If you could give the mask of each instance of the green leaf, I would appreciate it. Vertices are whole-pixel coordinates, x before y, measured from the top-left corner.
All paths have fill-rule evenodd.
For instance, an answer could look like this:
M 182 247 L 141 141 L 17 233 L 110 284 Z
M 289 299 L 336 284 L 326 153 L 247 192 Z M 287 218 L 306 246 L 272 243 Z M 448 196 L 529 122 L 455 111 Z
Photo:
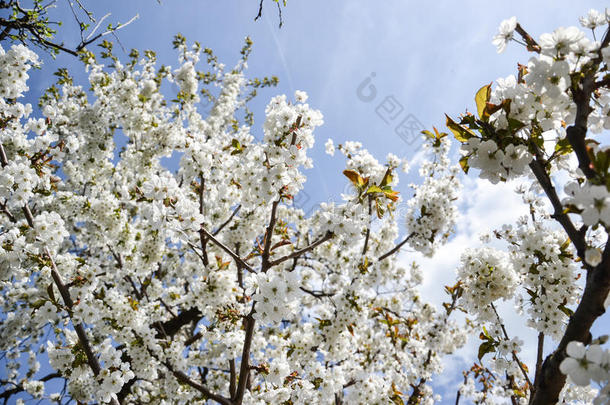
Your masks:
M 489 341 L 484 341 L 479 347 L 478 353 L 478 357 L 479 361 L 481 361 L 485 354 L 489 353 L 494 352 L 495 348 L 495 344 Z
M 435 139 L 435 137 L 433 133 L 428 130 L 422 130 L 421 133 L 425 135 L 427 135 L 425 136 L 431 139 Z
M 555 152 L 556 152 L 560 155 L 565 155 L 570 153 L 574 150 L 573 149 L 567 137 L 565 137 L 557 142 L 555 146 Z
M 525 126 L 525 124 L 517 120 L 512 118 L 508 118 L 508 122 L 510 130 L 514 133 Z M 542 139 L 542 135 L 540 138 Z
M 343 173 L 354 185 L 356 187 L 360 190 L 367 184 L 368 184 L 368 178 L 362 178 L 356 171 L 352 170 L 344 170 Z
M 489 333 L 483 325 L 483 334 L 488 340 L 492 340 L 492 339 Z
M 373 185 L 369 187 L 365 194 L 383 193 L 383 191 L 379 186 Z
M 485 113 L 486 106 L 489 101 L 491 94 L 491 87 L 492 83 L 489 84 L 484 86 L 478 90 L 475 96 L 475 101 L 477 109 L 478 114 L 481 120 L 487 122 L 490 115 Z
M 459 161 L 460 166 L 465 174 L 467 174 L 469 170 L 469 166 L 468 159 L 469 161 L 469 156 L 464 156 L 460 158 Z
M 467 142 L 471 138 L 475 136 L 475 135 L 471 130 L 460 125 L 453 121 L 449 116 L 445 114 L 447 119 L 446 124 L 451 131 L 459 142 L 463 143 Z
M 444 132 L 439 132 L 437 128 L 433 126 L 434 134 L 426 130 L 420 132 L 424 134 L 430 139 L 434 140 L 433 146 L 437 148 L 441 145 L 441 142 L 442 138 L 446 137 L 448 134 Z
M 382 180 L 380 183 L 380 187 L 384 187 L 388 185 L 392 182 L 393 178 L 392 173 L 392 171 L 389 167 L 386 171 Z

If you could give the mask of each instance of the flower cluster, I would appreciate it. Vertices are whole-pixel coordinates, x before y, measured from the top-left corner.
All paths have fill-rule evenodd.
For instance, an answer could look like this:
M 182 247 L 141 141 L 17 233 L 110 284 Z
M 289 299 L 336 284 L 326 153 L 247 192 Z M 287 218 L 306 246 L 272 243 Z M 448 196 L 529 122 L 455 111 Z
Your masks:
M 525 145 L 516 145 L 510 144 L 504 149 L 499 149 L 498 145 L 494 140 L 490 139 L 482 141 L 478 138 L 472 138 L 462 146 L 462 153 L 466 156 L 472 156 L 469 160 L 469 165 L 480 170 L 480 177 L 486 179 L 495 184 L 501 181 L 506 181 L 523 175 L 532 158 Z
M 266 273 L 260 273 L 257 278 L 258 284 L 258 292 L 252 296 L 257 303 L 256 312 L 253 316 L 263 324 L 271 323 L 276 324 L 285 319 L 290 318 L 295 309 L 298 299 L 300 293 L 298 275 L 293 272 L 279 272 L 272 270 Z
M 499 299 L 511 299 L 518 282 L 518 275 L 504 252 L 486 247 L 474 250 L 468 250 L 461 256 L 461 264 L 457 271 L 458 278 L 463 284 L 464 293 L 461 300 L 464 307 L 471 313 L 476 314 L 483 319 L 491 320 L 495 318 L 488 305 Z
M 541 224 L 537 223 L 528 226 L 526 218 L 521 218 L 518 227 L 506 226 L 501 230 L 496 232 L 496 236 L 505 240 L 509 243 L 510 260 L 514 269 L 519 273 L 522 287 L 527 296 L 520 299 L 520 307 L 526 308 L 529 315 L 528 324 L 536 330 L 554 338 L 559 341 L 571 312 L 570 307 L 577 303 L 581 290 L 577 282 L 577 269 L 572 260 L 572 254 L 565 236 L 562 232 L 545 229 Z
M 455 224 L 457 213 L 455 202 L 458 198 L 460 190 L 460 184 L 457 177 L 458 169 L 450 165 L 448 157 L 451 142 L 445 137 L 440 140 L 439 145 L 431 146 L 426 142 L 425 147 L 433 150 L 434 159 L 423 163 L 419 174 L 425 179 L 422 185 L 412 185 L 414 192 L 413 198 L 408 201 L 408 210 L 406 216 L 406 226 L 410 235 L 409 244 L 412 248 L 426 255 L 431 256 L 437 248 L 446 242 Z
M 14 99 L 20 97 L 29 89 L 26 83 L 29 76 L 27 72 L 33 66 L 38 65 L 38 56 L 30 49 L 23 45 L 15 45 L 6 51 L 0 45 L 0 69 L 3 73 L 0 77 L 0 98 L 5 99 Z

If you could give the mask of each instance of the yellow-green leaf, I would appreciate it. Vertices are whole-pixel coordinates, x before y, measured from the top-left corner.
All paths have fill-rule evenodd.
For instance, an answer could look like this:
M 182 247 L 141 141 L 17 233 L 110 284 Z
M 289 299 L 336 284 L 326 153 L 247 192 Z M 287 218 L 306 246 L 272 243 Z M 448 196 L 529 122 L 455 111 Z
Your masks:
M 447 115 L 446 116 L 447 121 L 446 124 L 451 131 L 459 142 L 463 143 L 467 142 L 469 138 L 470 138 L 476 135 L 469 129 L 458 124 L 454 121 Z
M 490 353 L 495 351 L 495 348 L 493 343 L 488 341 L 484 341 L 479 347 L 478 353 L 478 357 L 479 361 L 482 359 L 485 354 Z
M 365 183 L 365 181 L 356 171 L 352 170 L 344 170 L 343 173 L 357 188 L 361 188 Z
M 388 185 L 392 182 L 393 179 L 392 174 L 392 170 L 389 168 L 388 168 L 385 173 L 383 178 L 380 184 L 380 187 L 384 187 Z
M 460 158 L 459 161 L 460 166 L 465 174 L 467 174 L 469 170 L 469 166 L 468 159 L 469 161 L 469 156 L 464 156 Z
M 380 187 L 376 185 L 371 185 L 366 192 L 366 194 L 382 193 L 383 191 Z
M 491 95 L 491 83 L 485 86 L 484 86 L 478 90 L 475 96 L 475 101 L 479 117 L 484 121 L 488 121 L 487 120 L 489 116 L 485 114 L 485 109 Z

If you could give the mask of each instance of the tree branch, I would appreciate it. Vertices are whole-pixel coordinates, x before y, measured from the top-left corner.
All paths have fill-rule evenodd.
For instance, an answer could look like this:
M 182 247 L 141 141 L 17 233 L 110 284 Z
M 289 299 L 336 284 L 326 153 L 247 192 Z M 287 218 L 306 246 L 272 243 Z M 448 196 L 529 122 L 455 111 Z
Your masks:
M 320 291 L 310 290 L 304 287 L 299 287 L 301 291 L 311 295 L 316 298 L 328 297 L 332 297 L 337 293 L 332 292 L 328 292 Z
M 224 397 L 220 395 L 215 394 L 210 391 L 204 386 L 194 381 L 186 374 L 180 371 L 174 369 L 169 363 L 165 362 L 164 364 L 176 378 L 179 381 L 190 386 L 203 394 L 208 398 L 213 400 L 223 405 L 232 405 L 231 400 Z
M 276 215 L 277 207 L 279 203 L 280 199 L 277 200 L 272 203 L 271 215 L 270 220 L 265 233 L 265 242 L 263 251 L 262 256 L 262 267 L 261 271 L 265 272 L 271 267 L 269 261 L 270 251 L 272 240 L 276 219 Z
M 588 179 L 594 179 L 597 175 L 592 166 L 585 142 L 587 130 L 588 118 L 593 109 L 590 105 L 591 96 L 596 88 L 595 76 L 602 60 L 601 50 L 610 45 L 610 29 L 607 29 L 598 52 L 598 56 L 591 61 L 581 82 L 578 82 L 572 85 L 571 90 L 574 101 L 576 105 L 576 115 L 574 124 L 568 127 L 566 131 L 568 139 L 578 159 L 579 167 Z
M 234 401 L 234 405 L 241 405 L 242 403 L 246 388 L 247 383 L 249 379 L 250 366 L 249 362 L 251 345 L 254 333 L 255 320 L 252 315 L 253 315 L 255 308 L 255 303 L 253 303 L 251 311 L 244 319 L 245 329 L 245 336 L 241 359 L 239 378 L 238 385 Z
M 234 217 L 239 211 L 241 207 L 241 204 L 239 204 L 234 210 L 229 218 L 214 231 L 213 234 L 215 236 L 219 234 L 222 230 L 223 229 L 231 222 Z
M 515 30 L 518 34 L 519 33 L 525 42 L 528 50 L 534 52 L 539 53 L 541 52 L 541 48 L 533 38 L 523 29 L 519 23 L 517 23 Z
M 200 231 L 202 233 L 209 239 L 213 242 L 228 254 L 235 260 L 237 264 L 248 270 L 250 273 L 255 273 L 251 266 L 246 263 L 242 258 L 221 242 L 216 239 L 215 237 L 202 227 Z
M 199 232 L 200 236 L 200 243 L 202 251 L 201 258 L 205 267 L 209 266 L 209 261 L 207 255 L 207 251 L 206 247 L 207 243 L 207 240 L 203 231 L 203 225 Z M 199 214 L 204 215 L 205 210 L 204 201 L 205 179 L 201 173 L 200 175 L 200 179 L 199 202 Z
M 26 390 L 25 389 L 22 384 L 14 388 L 10 389 L 9 389 L 1 393 L 0 394 L 0 399 L 4 399 L 6 403 L 6 401 L 13 395 Z M 55 372 L 46 375 L 37 380 L 39 381 L 43 381 L 44 382 L 57 378 L 62 378 L 62 377 L 61 373 Z
M 194 321 L 198 321 L 201 319 L 202 315 L 198 308 L 192 307 L 185 311 L 180 312 L 178 315 L 164 322 L 155 322 L 152 326 L 161 333 L 162 330 L 168 337 L 171 337 L 178 333 L 182 327 Z
M 236 377 L 235 359 L 232 359 L 229 361 L 230 377 L 229 391 L 231 399 L 235 398 L 236 392 L 236 381 L 237 375 Z
M 79 339 L 79 342 L 87 358 L 87 361 L 94 375 L 98 376 L 101 370 L 101 368 L 98 360 L 94 354 L 88 339 L 85 329 L 81 323 L 75 323 L 73 319 L 72 323 Z M 71 319 L 72 319 L 72 315 L 71 311 L 74 304 L 70 296 L 70 294 L 61 277 L 58 271 L 55 263 L 48 249 L 45 247 L 45 251 L 51 263 L 51 275 L 61 295 L 65 305 L 68 309 L 68 313 Z M 117 405 L 120 403 L 112 396 L 110 403 Z
M 297 258 L 306 253 L 312 250 L 323 243 L 331 239 L 335 235 L 331 232 L 327 230 L 326 234 L 308 246 L 304 248 L 295 251 L 288 255 L 282 257 L 273 261 L 269 262 L 269 267 L 272 267 L 285 261 L 290 259 Z
M 610 247 L 606 239 L 606 244 L 602 257 L 602 262 L 595 267 L 590 266 L 583 260 L 583 265 L 588 270 L 585 287 L 580 303 L 569 320 L 563 336 L 558 346 L 544 361 L 535 382 L 534 393 L 530 401 L 531 405 L 551 404 L 558 401 L 559 394 L 565 384 L 566 376 L 560 372 L 559 367 L 566 356 L 565 350 L 569 342 L 576 341 L 586 344 L 591 340 L 590 329 L 597 318 L 605 313 L 604 302 L 610 290 Z M 581 83 L 581 87 L 573 86 L 572 91 L 577 108 L 575 123 L 567 129 L 567 137 L 579 161 L 579 166 L 588 179 L 596 178 L 597 174 L 593 169 L 586 148 L 585 140 L 586 136 L 588 117 L 592 110 L 590 103 L 591 95 L 595 88 L 595 83 L 594 79 L 602 59 L 601 50 L 610 45 L 610 29 L 607 29 L 598 52 L 598 56 L 592 60 Z M 566 230 L 577 250 L 579 255 L 583 259 L 586 245 L 583 232 L 575 232 L 571 229 L 566 229 L 566 221 L 567 215 L 558 215 L 557 205 L 552 196 L 547 190 L 549 181 L 545 183 L 540 180 L 540 170 L 533 172 L 545 190 L 555 209 L 555 218 Z M 548 177 L 546 171 L 542 170 L 544 177 Z M 572 238 L 572 234 L 576 235 L 576 239 Z
M 577 230 L 568 215 L 564 212 L 564 208 L 560 200 L 549 176 L 541 162 L 542 158 L 541 157 L 537 157 L 530 162 L 529 166 L 537 180 L 553 206 L 554 212 L 552 216 L 555 220 L 559 222 L 576 248 L 578 256 L 583 260 L 583 264 L 589 268 L 588 264 L 584 260 L 584 256 L 586 249 L 586 242 L 584 236 L 584 234 Z
M 515 351 L 511 351 L 513 359 L 517 364 L 522 373 L 524 378 L 528 384 L 528 387 L 531 394 L 534 387 L 530 380 L 530 379 Z M 506 340 L 510 340 L 504 325 L 493 303 L 493 301 L 490 305 L 500 325 Z
M 405 244 L 409 241 L 409 240 L 414 234 L 415 233 L 411 233 L 402 241 L 392 249 L 378 258 L 377 261 L 381 261 L 395 253 Z
M 591 341 L 590 329 L 597 318 L 605 313 L 604 302 L 610 291 L 610 245 L 607 240 L 602 262 L 588 273 L 585 289 L 580 302 L 574 313 L 570 318 L 563 336 L 555 351 L 548 356 L 543 363 L 540 374 L 535 383 L 534 395 L 530 401 L 531 405 L 544 405 L 558 402 L 559 394 L 565 384 L 566 376 L 559 371 L 559 366 L 566 356 L 565 349 L 570 341 L 577 341 L 586 344 Z
M 372 207 L 372 198 L 370 194 L 368 197 L 368 223 L 363 247 L 361 255 L 364 262 L 365 258 L 368 249 L 368 245 L 370 237 L 370 227 L 371 223 Z
M 543 358 L 544 346 L 544 342 L 545 336 L 543 332 L 539 332 L 538 336 L 537 349 L 537 358 L 536 362 L 535 379 L 536 382 L 539 379 L 540 373 L 542 369 Z

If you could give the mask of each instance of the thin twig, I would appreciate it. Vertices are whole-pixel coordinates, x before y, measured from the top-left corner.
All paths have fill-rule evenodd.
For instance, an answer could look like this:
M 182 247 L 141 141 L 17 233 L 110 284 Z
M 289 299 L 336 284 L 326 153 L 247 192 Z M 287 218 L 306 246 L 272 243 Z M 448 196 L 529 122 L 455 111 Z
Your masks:
M 369 194 L 368 201 L 368 224 L 367 226 L 363 249 L 361 254 L 363 262 L 365 260 L 365 256 L 367 252 L 368 249 L 368 245 L 370 237 L 370 231 L 371 231 L 370 227 L 371 223 L 372 207 L 372 198 Z
M 214 236 L 218 235 L 232 220 L 239 211 L 241 207 L 241 204 L 239 204 L 234 210 L 228 219 L 216 229 L 213 233 Z
M 255 274 L 255 270 L 249 265 L 240 257 L 229 248 L 221 242 L 216 239 L 215 237 L 202 227 L 200 231 L 210 240 L 213 242 L 228 254 L 235 260 L 237 264 L 248 270 L 248 271 Z
M 335 295 L 337 293 L 331 292 L 326 292 L 322 291 L 310 290 L 304 287 L 299 287 L 301 291 L 311 295 L 316 298 L 320 299 L 323 297 L 331 297 Z
M 533 392 L 534 387 L 530 380 L 528 375 L 524 368 L 515 351 L 513 349 L 512 354 L 513 360 L 516 362 L 524 377 L 528 384 L 528 389 L 529 387 L 530 392 Z M 490 304 L 497 318 L 503 332 L 504 336 L 506 340 L 510 340 L 504 325 L 493 303 Z
M 179 381 L 190 386 L 203 394 L 209 398 L 223 405 L 232 405 L 231 400 L 210 391 L 204 386 L 192 380 L 189 376 L 182 372 L 174 369 L 169 363 L 165 362 L 164 364 L 176 378 Z
M 204 216 L 205 212 L 204 196 L 205 188 L 205 178 L 203 177 L 203 173 L 201 173 L 200 176 L 199 202 L 199 211 L 200 215 Z M 207 255 L 207 240 L 202 230 L 200 230 L 200 244 L 202 252 L 200 256 L 205 267 L 209 266 L 209 261 Z
M 331 239 L 335 235 L 331 232 L 327 230 L 327 233 L 322 237 L 308 246 L 304 248 L 294 251 L 290 254 L 282 257 L 273 261 L 269 262 L 269 267 L 272 267 L 285 261 L 290 259 L 297 258 L 306 253 L 312 250 L 321 244 Z
M 577 251 L 578 256 L 583 260 L 583 264 L 588 270 L 590 267 L 584 260 L 584 254 L 586 250 L 586 242 L 583 233 L 577 230 L 567 213 L 564 212 L 564 208 L 549 175 L 548 175 L 541 157 L 537 157 L 530 162 L 529 166 L 553 207 L 554 211 L 552 216 L 556 221 L 560 223 L 574 245 Z
M 410 233 L 404 240 L 398 244 L 392 249 L 378 258 L 377 261 L 381 261 L 395 253 L 405 244 L 407 243 L 412 236 L 414 236 L 414 233 Z
M 517 23 L 515 30 L 518 34 L 519 33 L 525 42 L 528 50 L 534 52 L 539 53 L 541 52 L 541 48 L 533 38 Z

